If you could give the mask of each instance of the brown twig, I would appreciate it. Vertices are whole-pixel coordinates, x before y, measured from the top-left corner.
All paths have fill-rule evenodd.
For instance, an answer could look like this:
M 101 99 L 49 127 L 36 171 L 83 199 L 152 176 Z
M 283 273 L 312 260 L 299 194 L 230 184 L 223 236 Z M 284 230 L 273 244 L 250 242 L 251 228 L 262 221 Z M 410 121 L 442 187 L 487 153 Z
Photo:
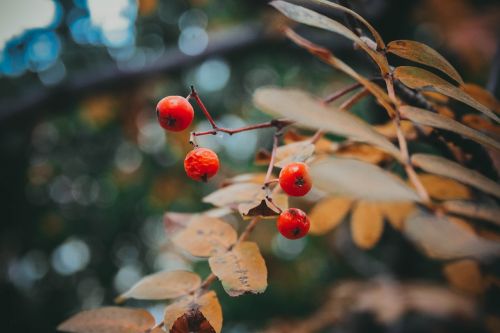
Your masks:
M 340 105 L 339 109 L 344 110 L 349 110 L 357 103 L 365 97 L 369 95 L 370 94 L 368 90 L 366 88 L 358 92 L 350 98 Z
M 333 93 L 330 95 L 324 98 L 323 101 L 324 104 L 328 104 L 336 100 L 349 93 L 362 87 L 362 84 L 358 82 L 353 84 Z

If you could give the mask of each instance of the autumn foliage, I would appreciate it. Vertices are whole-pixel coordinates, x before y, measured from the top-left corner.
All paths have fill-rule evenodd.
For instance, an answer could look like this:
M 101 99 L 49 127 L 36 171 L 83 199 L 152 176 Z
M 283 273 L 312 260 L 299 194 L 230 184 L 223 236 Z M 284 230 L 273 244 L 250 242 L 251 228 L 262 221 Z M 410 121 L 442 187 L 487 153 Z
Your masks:
M 197 148 L 196 137 L 224 132 L 234 135 L 242 131 L 275 128 L 273 151 L 256 154 L 256 164 L 268 164 L 268 173 L 243 174 L 226 180 L 224 186 L 202 199 L 216 208 L 193 214 L 169 212 L 165 214 L 165 226 L 174 231 L 171 242 L 191 256 L 208 260 L 211 274 L 203 278 L 192 272 L 184 271 L 159 272 L 145 277 L 115 300 L 120 304 L 128 299 L 173 301 L 166 307 L 163 320 L 157 323 L 146 310 L 121 307 L 107 307 L 78 313 L 63 323 L 57 329 L 69 332 L 221 332 L 223 311 L 211 286 L 220 282 L 226 293 L 232 297 L 266 292 L 268 271 L 258 243 L 247 240 L 261 220 L 278 218 L 278 229 L 292 238 L 303 237 L 308 231 L 313 237 L 326 234 L 343 223 L 349 223 L 352 240 L 360 249 L 369 250 L 379 242 L 385 228 L 394 228 L 417 246 L 426 256 L 442 262 L 444 274 L 452 287 L 468 295 L 479 295 L 499 280 L 483 273 L 480 264 L 489 262 L 500 254 L 500 244 L 498 238 L 500 185 L 482 170 L 470 168 L 479 150 L 488 158 L 489 167 L 498 168 L 500 146 L 498 128 L 500 105 L 486 90 L 465 81 L 446 59 L 433 49 L 417 41 L 397 40 L 386 44 L 380 35 L 365 19 L 349 8 L 324 0 L 311 0 L 306 3 L 317 8 L 338 10 L 354 20 L 357 26 L 347 26 L 311 9 L 285 1 L 277 0 L 269 4 L 292 21 L 332 32 L 348 39 L 376 65 L 374 77 L 365 77 L 325 48 L 299 35 L 290 27 L 284 27 L 284 34 L 297 45 L 353 80 L 355 84 L 324 98 L 296 88 L 262 87 L 255 91 L 253 99 L 256 106 L 275 120 L 239 129 L 220 128 L 214 123 L 194 89 L 188 97 L 196 100 L 214 129 L 205 133 L 191 133 L 193 147 L 186 170 L 190 178 L 206 181 L 217 172 L 219 161 L 202 170 L 193 165 L 191 158 L 204 148 Z M 474 315 L 474 302 L 444 287 L 415 283 L 373 283 L 347 282 L 332 289 L 326 304 L 308 319 L 292 323 L 279 323 L 269 328 L 270 332 L 315 332 L 333 323 L 349 311 L 372 309 L 382 322 L 391 322 L 401 314 L 415 309 L 434 313 Z M 357 103 L 372 96 L 387 118 L 387 124 L 372 125 L 348 111 Z M 448 150 L 445 156 L 409 149 L 409 143 L 431 139 Z M 297 208 L 303 209 L 307 228 L 298 229 L 282 216 Z M 307 188 L 296 190 L 297 178 L 282 180 L 283 174 L 296 172 L 287 169 L 292 164 L 301 166 Z M 240 235 L 225 218 L 238 214 L 244 227 Z M 383 290 L 397 290 L 406 300 L 386 299 Z M 389 61 L 395 57 L 403 58 L 408 65 L 393 67 Z M 161 110 L 163 127 L 173 126 L 172 118 L 166 119 L 166 108 Z M 292 202 L 288 199 L 297 193 L 306 196 Z M 346 138 L 341 141 L 332 141 L 330 134 Z M 338 101 L 352 91 L 348 99 L 338 106 Z M 285 170 L 277 180 L 278 169 Z M 350 295 L 350 303 L 341 301 Z

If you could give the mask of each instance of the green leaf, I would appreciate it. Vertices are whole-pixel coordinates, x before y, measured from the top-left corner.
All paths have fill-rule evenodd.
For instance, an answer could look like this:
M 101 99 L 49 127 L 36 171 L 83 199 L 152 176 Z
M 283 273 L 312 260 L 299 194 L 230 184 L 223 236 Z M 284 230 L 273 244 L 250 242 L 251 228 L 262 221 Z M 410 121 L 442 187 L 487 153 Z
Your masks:
M 355 141 L 370 143 L 393 155 L 397 159 L 401 158 L 399 150 L 388 140 L 382 135 L 375 131 L 371 126 L 355 116 L 349 113 L 324 105 L 323 103 L 304 91 L 293 89 L 286 89 L 270 87 L 260 88 L 254 93 L 254 101 L 255 105 L 264 111 L 274 116 L 287 118 L 296 122 L 300 126 L 311 129 L 319 129 L 347 137 Z
M 491 110 L 474 99 L 464 91 L 437 76 L 430 72 L 420 68 L 409 66 L 399 66 L 394 71 L 394 77 L 410 88 L 414 89 L 433 90 L 462 102 L 483 113 L 489 117 L 499 122 L 500 120 Z
M 500 185 L 494 181 L 488 178 L 476 171 L 468 169 L 457 163 L 439 156 L 424 154 L 414 154 L 411 158 L 412 163 L 427 172 L 432 173 L 457 180 L 458 181 L 471 186 L 500 198 Z
M 484 145 L 495 149 L 500 150 L 500 142 L 478 131 L 464 125 L 452 119 L 426 110 L 408 106 L 403 106 L 399 109 L 403 117 L 417 123 L 423 125 L 446 130 L 456 133 L 473 140 Z
M 463 84 L 463 80 L 459 74 L 455 69 L 443 56 L 433 49 L 425 44 L 409 40 L 398 40 L 388 43 L 387 51 L 403 58 L 429 66 L 437 69 L 445 73 L 459 83 Z

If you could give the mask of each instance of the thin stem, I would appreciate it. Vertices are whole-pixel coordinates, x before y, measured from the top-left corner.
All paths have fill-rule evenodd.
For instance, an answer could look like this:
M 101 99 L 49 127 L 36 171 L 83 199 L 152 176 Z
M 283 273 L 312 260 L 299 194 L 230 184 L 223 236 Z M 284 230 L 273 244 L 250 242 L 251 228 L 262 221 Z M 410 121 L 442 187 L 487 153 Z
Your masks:
M 344 88 L 340 90 L 335 92 L 323 99 L 323 103 L 328 104 L 332 102 L 353 91 L 362 87 L 362 84 L 358 82 Z
M 205 107 L 198 94 L 193 85 L 191 87 L 191 92 L 188 96 L 188 99 L 192 97 L 193 98 L 194 98 L 197 104 L 200 108 L 204 114 L 207 119 L 215 130 L 217 127 L 217 126 L 211 115 L 208 111 L 206 107 Z
M 265 184 L 269 183 L 269 181 L 271 178 L 272 172 L 274 167 L 276 154 L 278 143 L 278 136 L 276 133 L 273 138 L 273 146 L 271 154 L 271 156 L 264 183 Z
M 194 136 L 215 135 L 219 132 L 223 132 L 228 134 L 231 135 L 238 133 L 259 129 L 276 127 L 280 127 L 281 121 L 269 121 L 271 122 L 267 122 L 258 124 L 250 125 L 234 129 L 231 129 L 215 126 L 213 130 L 206 131 L 202 132 L 194 132 L 193 134 Z M 287 122 L 287 124 L 292 122 Z
M 325 133 L 321 130 L 317 130 L 314 135 L 310 138 L 312 144 L 314 144 L 318 142 L 322 137 L 324 134 Z
M 370 94 L 370 93 L 366 88 L 360 91 L 340 105 L 339 109 L 344 110 L 349 110 L 357 103 L 362 99 Z

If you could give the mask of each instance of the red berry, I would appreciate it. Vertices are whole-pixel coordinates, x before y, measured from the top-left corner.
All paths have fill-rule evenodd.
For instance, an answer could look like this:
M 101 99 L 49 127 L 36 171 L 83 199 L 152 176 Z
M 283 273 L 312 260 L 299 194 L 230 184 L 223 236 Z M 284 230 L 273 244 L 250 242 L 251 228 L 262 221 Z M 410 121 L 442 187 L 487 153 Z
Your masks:
M 203 181 L 205 182 L 216 174 L 219 168 L 219 162 L 217 154 L 211 150 L 206 148 L 196 148 L 189 152 L 186 157 L 184 161 L 184 167 L 186 172 L 189 177 L 197 181 Z
M 299 162 L 287 164 L 281 171 L 279 177 L 279 183 L 284 192 L 291 196 L 303 196 L 309 192 L 312 186 L 312 182 L 307 165 Z
M 277 220 L 277 227 L 279 231 L 285 238 L 292 239 L 298 239 L 304 237 L 308 232 L 310 227 L 310 223 L 309 219 L 306 214 L 302 210 L 295 208 L 291 208 L 286 210 L 281 213 Z
M 181 96 L 167 96 L 159 101 L 156 108 L 158 121 L 164 129 L 177 132 L 186 129 L 192 123 L 194 116 L 194 109 L 187 99 Z

